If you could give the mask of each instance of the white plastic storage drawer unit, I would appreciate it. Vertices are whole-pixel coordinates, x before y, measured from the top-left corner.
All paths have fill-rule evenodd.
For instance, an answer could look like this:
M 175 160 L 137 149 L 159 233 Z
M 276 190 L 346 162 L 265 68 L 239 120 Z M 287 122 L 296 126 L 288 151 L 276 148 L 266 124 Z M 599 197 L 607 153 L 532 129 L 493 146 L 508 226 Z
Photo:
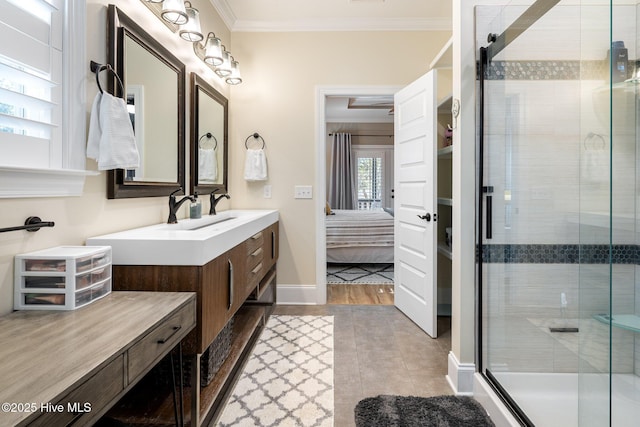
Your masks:
M 111 246 L 62 246 L 15 256 L 14 309 L 19 310 L 72 310 L 80 307 L 111 293 Z

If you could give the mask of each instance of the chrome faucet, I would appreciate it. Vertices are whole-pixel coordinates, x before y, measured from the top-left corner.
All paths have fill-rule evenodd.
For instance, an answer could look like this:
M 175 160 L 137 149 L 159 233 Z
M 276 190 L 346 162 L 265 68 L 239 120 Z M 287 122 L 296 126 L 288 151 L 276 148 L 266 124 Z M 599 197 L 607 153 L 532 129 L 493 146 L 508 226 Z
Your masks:
M 192 200 L 190 201 L 195 202 L 195 198 L 189 195 L 184 197 L 177 202 L 175 194 L 183 190 L 179 188 L 171 193 L 169 197 L 169 216 L 167 222 L 169 224 L 174 224 L 178 222 L 177 219 L 176 214 L 181 205 L 187 200 Z
M 210 197 L 210 208 L 209 215 L 216 215 L 216 206 L 222 198 L 230 199 L 230 196 L 227 194 L 223 194 L 217 197 L 215 197 L 215 193 L 220 190 L 219 189 L 215 189 L 211 192 Z

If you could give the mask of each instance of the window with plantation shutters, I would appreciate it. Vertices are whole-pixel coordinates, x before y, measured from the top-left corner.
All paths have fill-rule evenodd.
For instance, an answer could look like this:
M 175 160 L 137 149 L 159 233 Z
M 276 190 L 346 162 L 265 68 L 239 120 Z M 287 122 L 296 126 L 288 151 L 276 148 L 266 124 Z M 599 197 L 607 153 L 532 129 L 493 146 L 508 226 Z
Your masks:
M 383 167 L 384 153 L 366 153 L 368 154 L 356 156 L 357 168 L 358 210 L 369 210 L 377 207 L 381 207 L 381 201 L 383 185 Z
M 358 210 L 364 210 L 379 209 L 385 207 L 392 207 L 393 160 L 392 147 L 378 146 L 359 145 L 354 147 L 353 151 L 355 164 Z
M 85 9 L 83 1 L 61 0 L 0 0 L 0 102 L 0 177 L 3 182 L 0 186 L 0 197 L 16 197 L 78 195 L 78 184 L 81 192 L 84 179 L 84 127 L 86 110 L 84 86 L 81 82 L 86 72 L 80 68 L 84 59 L 84 31 Z

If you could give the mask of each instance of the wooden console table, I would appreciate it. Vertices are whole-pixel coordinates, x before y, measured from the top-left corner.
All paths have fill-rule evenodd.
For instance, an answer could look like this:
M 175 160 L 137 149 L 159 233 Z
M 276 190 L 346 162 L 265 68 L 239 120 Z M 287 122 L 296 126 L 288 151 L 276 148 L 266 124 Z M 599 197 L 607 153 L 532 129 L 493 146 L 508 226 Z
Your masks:
M 0 317 L 0 401 L 3 405 L 0 414 L 0 425 L 86 425 L 95 422 L 196 326 L 196 303 L 195 292 L 115 292 L 92 304 L 74 311 L 19 311 Z

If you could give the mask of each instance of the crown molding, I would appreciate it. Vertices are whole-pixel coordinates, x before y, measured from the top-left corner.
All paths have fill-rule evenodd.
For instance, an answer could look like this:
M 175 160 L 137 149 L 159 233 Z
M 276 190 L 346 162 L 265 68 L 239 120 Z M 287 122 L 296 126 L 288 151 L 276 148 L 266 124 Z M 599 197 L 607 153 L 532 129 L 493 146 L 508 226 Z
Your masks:
M 289 21 L 238 20 L 227 0 L 209 0 L 231 32 L 292 32 L 315 31 L 452 31 L 452 20 L 448 18 L 352 18 L 326 19 L 313 19 Z
M 452 19 L 414 18 L 369 18 L 365 19 L 359 18 L 342 18 L 340 19 L 322 19 L 287 21 L 243 21 L 237 20 L 231 28 L 232 32 L 292 32 L 315 31 L 452 31 Z
M 216 10 L 227 27 L 232 31 L 237 21 L 237 18 L 234 13 L 232 9 L 226 0 L 210 0 L 210 1 L 214 8 Z

